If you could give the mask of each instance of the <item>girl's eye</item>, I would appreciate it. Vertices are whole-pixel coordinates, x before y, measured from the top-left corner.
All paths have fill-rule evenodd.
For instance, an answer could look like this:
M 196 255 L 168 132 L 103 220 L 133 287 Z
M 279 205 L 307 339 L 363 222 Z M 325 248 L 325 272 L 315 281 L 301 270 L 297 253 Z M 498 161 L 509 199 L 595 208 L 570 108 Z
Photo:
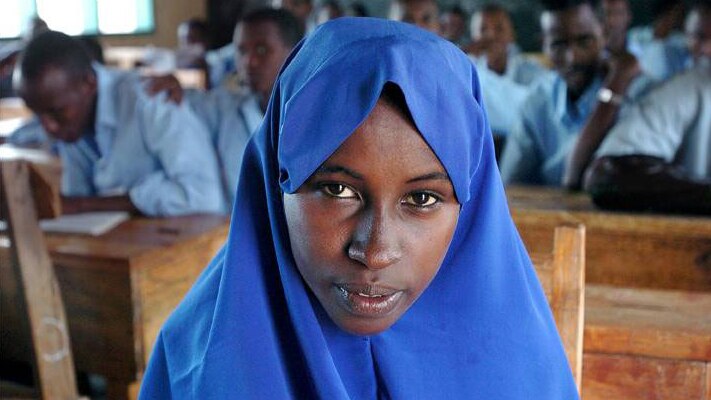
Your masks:
M 408 195 L 405 199 L 405 203 L 418 207 L 429 207 L 434 205 L 440 201 L 438 197 L 432 194 L 425 192 L 416 192 Z
M 357 197 L 355 191 L 347 186 L 342 184 L 324 184 L 321 189 L 327 194 L 334 197 L 341 198 L 353 198 Z

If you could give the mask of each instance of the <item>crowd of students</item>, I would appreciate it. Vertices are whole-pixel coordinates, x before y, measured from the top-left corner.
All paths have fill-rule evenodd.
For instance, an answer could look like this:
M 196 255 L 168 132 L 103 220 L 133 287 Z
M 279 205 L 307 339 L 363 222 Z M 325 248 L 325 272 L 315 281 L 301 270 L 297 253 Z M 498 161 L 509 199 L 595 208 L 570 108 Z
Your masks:
M 436 0 L 399 0 L 392 3 L 389 18 L 411 23 L 449 39 L 467 53 L 477 69 L 488 119 L 494 136 L 504 139 L 499 166 L 504 183 L 546 185 L 588 190 L 598 204 L 606 207 L 711 213 L 711 2 L 700 0 L 685 12 L 682 2 L 656 0 L 651 26 L 630 28 L 631 12 L 628 0 L 545 0 L 540 18 L 545 65 L 519 50 L 510 13 L 501 5 L 484 5 L 469 16 L 458 6 L 440 13 Z M 200 212 L 228 213 L 233 202 L 245 145 L 262 121 L 278 71 L 302 36 L 330 18 L 367 13 L 359 3 L 345 11 L 337 2 L 326 2 L 318 9 L 308 0 L 288 0 L 281 9 L 264 8 L 247 13 L 236 25 L 233 43 L 210 52 L 205 23 L 189 19 L 178 28 L 179 44 L 174 56 L 178 66 L 205 70 L 210 91 L 184 90 L 171 74 L 142 81 L 135 72 L 120 72 L 104 67 L 86 54 L 87 45 L 58 32 L 36 33 L 24 50 L 15 69 L 15 90 L 38 117 L 9 139 L 18 146 L 40 141 L 48 144 L 64 161 L 63 191 L 66 212 L 122 208 L 150 215 L 175 215 Z

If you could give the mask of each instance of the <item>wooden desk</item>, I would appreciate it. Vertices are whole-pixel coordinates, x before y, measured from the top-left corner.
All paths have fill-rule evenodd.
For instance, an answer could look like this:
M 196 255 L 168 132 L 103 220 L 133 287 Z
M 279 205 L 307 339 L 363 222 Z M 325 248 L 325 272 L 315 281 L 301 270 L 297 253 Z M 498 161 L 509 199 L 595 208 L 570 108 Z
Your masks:
M 711 294 L 699 292 L 694 293 L 678 291 L 622 288 L 602 285 L 587 285 L 586 298 L 582 394 L 585 400 L 640 399 L 691 400 L 711 400 Z
M 47 235 L 48 245 L 62 293 L 68 318 L 75 364 L 79 370 L 104 375 L 109 380 L 108 399 L 126 398 L 128 387 L 143 372 L 154 342 L 161 325 L 223 243 L 228 231 L 228 222 L 220 216 L 191 216 L 187 217 L 160 219 L 135 219 L 125 222 L 107 234 L 97 237 L 73 235 Z M 3 311 L 0 316 L 1 352 L 3 360 L 28 361 L 32 355 L 27 336 L 22 336 L 20 314 L 15 309 L 17 289 L 10 284 L 15 279 L 8 279 L 9 268 L 7 245 L 0 240 L 0 281 L 2 285 L 0 305 Z
M 573 194 L 559 189 L 510 186 L 506 190 L 512 216 L 529 251 L 542 252 L 551 251 L 553 229 L 564 223 L 584 224 L 586 228 L 586 282 L 620 286 L 703 291 L 711 291 L 711 218 L 703 217 L 638 214 L 604 211 L 595 208 L 586 194 L 581 193 Z
M 22 99 L 18 97 L 11 98 L 4 98 L 0 99 L 0 120 L 5 120 L 17 118 L 22 118 L 26 119 L 32 117 L 33 114 L 31 110 L 27 107 Z

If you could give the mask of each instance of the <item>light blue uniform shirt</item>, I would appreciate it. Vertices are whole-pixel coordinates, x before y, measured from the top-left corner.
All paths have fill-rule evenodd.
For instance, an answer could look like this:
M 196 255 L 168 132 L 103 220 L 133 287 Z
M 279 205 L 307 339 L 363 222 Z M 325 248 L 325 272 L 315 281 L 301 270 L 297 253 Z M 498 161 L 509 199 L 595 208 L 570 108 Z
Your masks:
M 602 85 L 602 77 L 597 77 L 576 101 L 572 102 L 568 99 L 566 82 L 558 75 L 554 74 L 545 79 L 541 80 L 525 100 L 521 109 L 521 115 L 506 143 L 500 165 L 501 174 L 505 183 L 517 183 L 556 186 L 561 185 L 565 161 L 585 123 L 597 104 L 597 94 Z M 635 79 L 630 85 L 626 95 L 632 102 L 649 88 L 651 81 L 643 76 Z M 624 104 L 619 111 L 619 115 L 625 114 L 630 104 Z
M 711 68 L 698 66 L 671 79 L 642 98 L 625 117 L 620 119 L 603 142 L 596 156 L 616 156 L 634 154 L 642 154 L 663 158 L 666 162 L 683 166 L 692 177 L 701 178 L 711 178 Z
M 686 38 L 684 34 L 680 32 L 671 33 L 666 39 L 655 39 L 653 33 L 653 28 L 649 26 L 631 28 L 628 34 L 628 47 L 635 56 L 637 57 L 641 67 L 645 74 L 655 80 L 665 80 L 689 68 L 692 63 L 692 58 L 688 48 Z
M 486 56 L 470 57 L 477 68 L 482 89 L 482 95 L 492 132 L 502 136 L 507 136 L 511 131 L 515 122 L 519 118 L 520 108 L 523 102 L 537 81 L 547 75 L 552 73 L 536 62 L 520 54 L 513 46 L 509 51 L 506 69 L 502 75 L 488 69 Z
M 206 52 L 205 59 L 209 69 L 209 73 L 210 87 L 215 88 L 219 87 L 228 77 L 236 72 L 237 66 L 236 61 L 235 46 L 233 42 L 231 42 L 220 48 Z
M 151 97 L 147 95 L 137 74 L 112 70 L 95 65 L 98 85 L 96 120 L 94 131 L 85 133 L 78 141 L 71 143 L 56 141 L 52 145 L 63 161 L 62 194 L 69 196 L 103 196 L 128 194 L 132 202 L 142 213 L 152 216 L 170 216 L 197 213 L 222 213 L 226 211 L 215 153 L 207 130 L 187 106 L 177 106 L 161 96 Z M 47 137 L 37 119 L 13 135 L 12 143 L 21 143 L 25 138 Z
M 189 103 L 198 116 L 207 126 L 211 136 L 212 143 L 216 150 L 220 165 L 226 201 L 230 208 L 233 203 L 240 172 L 244 150 L 251 136 L 260 125 L 264 115 L 259 106 L 256 96 L 246 91 L 239 91 L 228 88 L 225 84 L 208 92 L 190 91 L 186 92 Z

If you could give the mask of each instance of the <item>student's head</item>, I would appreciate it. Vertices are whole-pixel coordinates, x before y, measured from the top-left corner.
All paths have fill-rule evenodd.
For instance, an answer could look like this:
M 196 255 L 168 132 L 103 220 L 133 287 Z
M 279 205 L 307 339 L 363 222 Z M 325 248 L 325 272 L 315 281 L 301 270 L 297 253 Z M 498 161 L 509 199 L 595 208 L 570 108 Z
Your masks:
M 177 34 L 179 47 L 201 46 L 206 50 L 209 46 L 209 37 L 207 25 L 205 22 L 199 19 L 194 18 L 183 22 L 178 27 Z
M 319 8 L 317 15 L 317 23 L 320 24 L 324 23 L 330 20 L 344 16 L 344 12 L 342 7 L 337 1 L 333 0 L 329 0 L 322 4 Z
M 313 10 L 313 2 L 310 0 L 282 0 L 281 3 L 282 7 L 290 12 L 305 26 L 305 24 Z
M 685 28 L 689 49 L 697 64 L 711 65 L 711 1 L 706 0 L 700 2 L 694 6 L 687 17 Z
M 244 71 L 248 86 L 258 95 L 263 103 L 267 101 L 280 68 L 292 49 L 303 36 L 303 28 L 297 19 L 289 12 L 283 9 L 262 8 L 247 13 L 235 28 L 234 43 L 237 49 L 240 70 Z
M 63 141 L 72 142 L 78 140 L 93 123 L 94 119 L 97 88 L 96 76 L 92 68 L 91 59 L 84 47 L 79 41 L 62 33 L 50 31 L 41 34 L 31 41 L 24 51 L 19 65 L 15 71 L 14 81 L 15 89 L 29 107 L 38 117 L 43 127 L 50 136 Z
M 435 0 L 400 0 L 392 3 L 392 7 L 390 11 L 390 18 L 396 20 L 413 24 L 423 29 L 427 30 L 436 34 L 440 34 L 439 17 L 439 13 L 438 6 Z
M 466 35 L 466 16 L 464 11 L 460 6 L 455 6 L 450 8 L 441 15 L 441 29 L 443 37 L 451 41 L 456 42 Z
M 651 10 L 653 20 L 654 36 L 660 39 L 666 38 L 671 33 L 675 30 L 681 29 L 683 23 L 685 8 L 684 2 L 676 0 L 657 0 L 652 3 Z
M 604 45 L 603 28 L 597 16 L 590 0 L 549 0 L 544 3 L 545 10 L 541 17 L 541 22 L 545 52 L 550 59 L 553 67 L 566 82 L 569 96 L 573 99 L 577 99 L 594 79 L 602 66 Z
M 513 24 L 507 10 L 501 6 L 492 4 L 483 7 L 472 15 L 471 22 L 471 34 L 473 40 L 481 43 L 485 46 L 487 54 L 491 57 L 494 56 L 505 56 L 508 47 L 515 39 Z
M 444 258 L 456 226 L 460 207 L 446 171 L 417 130 L 407 108 L 403 94 L 396 85 L 386 85 L 380 98 L 367 118 L 294 194 L 285 195 L 284 203 L 294 259 L 301 274 L 330 317 L 344 330 L 363 335 L 373 334 L 384 330 L 397 321 L 422 293 L 436 274 Z
M 356 17 L 367 17 L 371 14 L 368 11 L 367 7 L 361 2 L 355 1 L 357 2 L 352 3 L 348 9 L 347 14 L 348 15 Z
M 604 28 L 608 49 L 614 52 L 621 52 L 625 50 L 626 42 L 626 37 L 627 31 L 631 22 L 632 15 L 630 9 L 628 0 L 602 0 L 601 7 Z
M 521 386 L 532 399 L 577 398 L 577 390 L 546 299 L 512 221 L 497 168 L 492 137 L 481 101 L 481 88 L 471 60 L 452 43 L 413 26 L 377 18 L 339 18 L 316 29 L 287 60 L 275 86 L 264 120 L 246 147 L 229 236 L 224 247 L 163 330 L 142 385 L 143 397 L 160 397 L 183 382 L 172 383 L 170 371 L 191 371 L 197 356 L 204 367 L 194 389 L 213 398 L 363 398 L 388 397 L 408 399 L 465 398 L 475 392 L 482 398 L 521 398 Z

